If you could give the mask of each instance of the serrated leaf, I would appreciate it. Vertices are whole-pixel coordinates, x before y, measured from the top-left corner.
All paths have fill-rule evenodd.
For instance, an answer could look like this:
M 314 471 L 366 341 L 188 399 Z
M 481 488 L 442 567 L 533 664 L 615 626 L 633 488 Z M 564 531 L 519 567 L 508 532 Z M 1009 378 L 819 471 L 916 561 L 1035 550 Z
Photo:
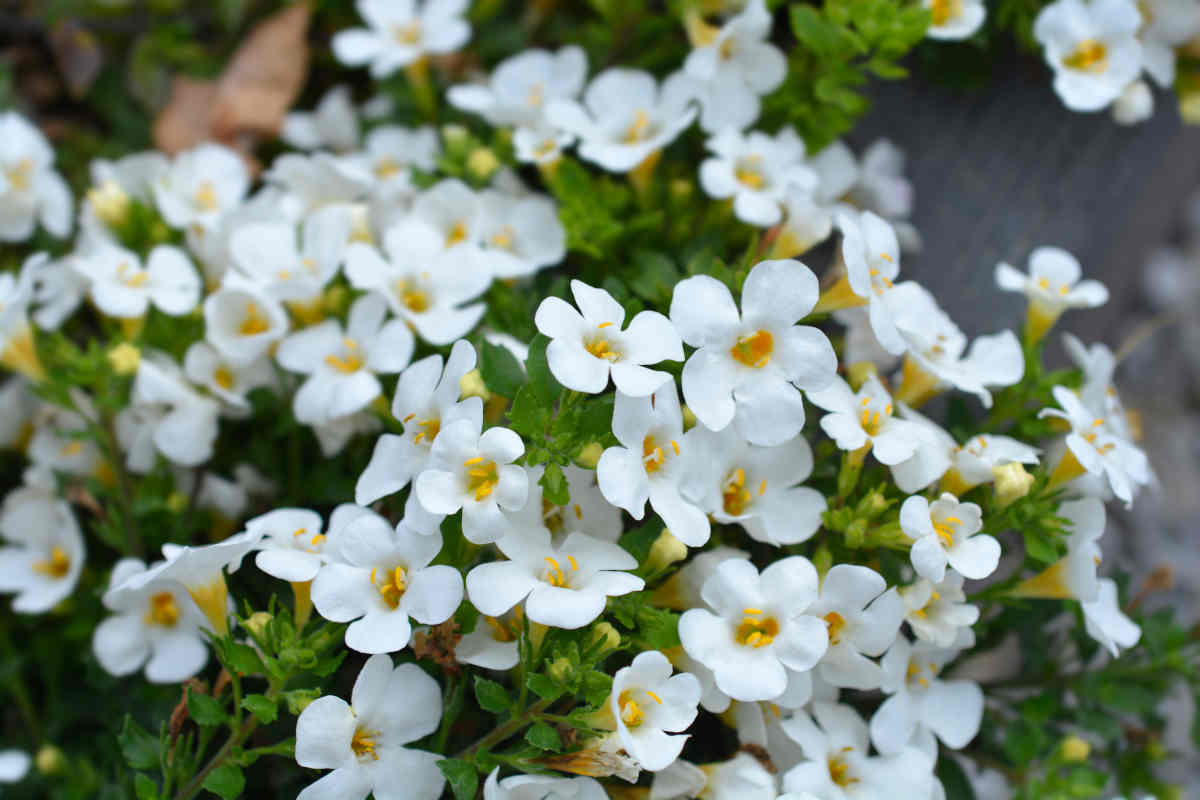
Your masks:
M 560 506 L 567 505 L 570 501 L 570 494 L 566 478 L 560 465 L 556 463 L 548 463 L 539 482 L 543 490 L 543 497 L 547 502 Z
M 250 645 L 234 642 L 229 644 L 225 651 L 228 668 L 242 675 L 251 674 L 259 674 L 266 670 L 257 652 Z
M 307 706 L 311 702 L 321 696 L 321 690 L 316 688 L 311 689 L 297 689 L 284 692 L 283 697 L 287 705 L 290 714 L 298 716 Z
M 118 743 L 125 761 L 132 767 L 136 769 L 147 769 L 159 765 L 160 753 L 160 741 L 135 722 L 130 715 L 126 715 L 118 736 Z
M 202 787 L 225 800 L 233 800 L 240 797 L 245 787 L 245 779 L 241 768 L 230 762 L 225 762 L 208 774 L 203 782 Z
M 448 782 L 456 800 L 474 800 L 478 789 L 479 778 L 477 769 L 471 762 L 459 759 L 444 759 L 437 762 L 438 767 Z
M 1026 530 L 1023 535 L 1026 552 L 1028 556 L 1042 563 L 1049 564 L 1056 562 L 1059 558 L 1059 553 L 1053 542 L 1044 537 L 1040 531 Z
M 475 676 L 474 690 L 477 703 L 483 710 L 498 714 L 508 711 L 513 704 L 507 689 L 500 684 L 480 676 Z
M 583 674 L 581 691 L 587 703 L 593 706 L 600 706 L 608 699 L 612 685 L 612 677 L 604 672 L 593 670 Z
M 197 692 L 190 686 L 187 691 L 187 706 L 191 719 L 199 725 L 209 727 L 223 724 L 226 720 L 227 716 L 220 702 L 211 696 Z
M 528 728 L 525 733 L 524 738 L 527 742 L 538 749 L 553 752 L 560 752 L 562 748 L 561 738 L 555 728 L 543 722 L 538 722 Z
M 561 696 L 566 689 L 547 676 L 539 673 L 535 674 L 529 676 L 526 682 L 527 687 L 541 698 L 545 700 L 552 701 Z
M 242 707 L 249 711 L 264 724 L 271 724 L 277 717 L 278 707 L 276 702 L 261 694 L 249 694 L 242 699 Z

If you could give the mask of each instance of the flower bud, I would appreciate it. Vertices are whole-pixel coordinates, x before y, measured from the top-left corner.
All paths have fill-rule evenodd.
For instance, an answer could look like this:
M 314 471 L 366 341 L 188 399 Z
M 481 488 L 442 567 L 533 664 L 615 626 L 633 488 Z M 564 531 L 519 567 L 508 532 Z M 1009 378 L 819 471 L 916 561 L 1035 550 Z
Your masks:
M 447 149 L 461 147 L 470 139 L 470 132 L 465 126 L 457 124 L 444 125 L 441 132 Z
M 48 776 L 58 774 L 65 770 L 68 764 L 66 757 L 62 750 L 53 744 L 45 744 L 37 752 L 35 758 L 35 764 L 38 771 L 42 774 Z
M 177 491 L 173 491 L 167 496 L 165 504 L 167 508 L 171 513 L 178 514 L 182 513 L 188 506 L 189 498 L 185 493 Z
M 96 186 L 91 187 L 86 194 L 87 200 L 97 218 L 109 227 L 114 228 L 122 226 L 128 219 L 130 204 L 130 197 L 115 180 L 109 179 Z
M 1076 736 L 1070 736 L 1063 740 L 1060 746 L 1060 753 L 1064 761 L 1071 762 L 1082 762 L 1087 760 L 1090 755 L 1091 747 L 1090 743 Z
M 490 393 L 486 387 L 478 368 L 464 374 L 459 383 L 462 398 L 477 396 L 486 401 L 490 397 Z
M 617 649 L 621 643 L 621 637 L 619 632 L 609 622 L 601 622 L 594 627 L 592 633 L 592 645 L 601 646 L 605 653 Z
M 490 148 L 480 147 L 471 152 L 467 160 L 467 166 L 472 175 L 480 181 L 486 181 L 500 168 L 501 164 L 495 153 Z
M 688 547 L 683 543 L 668 530 L 664 529 L 651 547 L 646 564 L 647 568 L 652 572 L 658 571 L 686 558 L 688 553 Z
M 271 622 L 272 617 L 268 612 L 260 611 L 252 614 L 242 625 L 257 638 L 264 638 L 267 626 Z
M 847 369 L 847 381 L 856 392 L 868 378 L 877 375 L 878 371 L 876 366 L 873 362 L 867 361 L 862 361 L 851 364 Z
M 107 358 L 115 373 L 122 376 L 130 375 L 136 372 L 140 364 L 140 350 L 127 342 L 122 342 L 108 351 Z
M 574 670 L 569 660 L 565 657 L 560 657 L 551 661 L 547 666 L 546 671 L 549 677 L 558 683 L 566 683 Z
M 681 408 L 683 427 L 685 432 L 693 427 L 697 424 L 698 420 L 695 414 L 687 405 L 683 405 Z
M 589 469 L 595 469 L 603 452 L 603 446 L 598 442 L 592 442 L 582 448 L 575 459 L 576 463 L 580 466 Z
M 1034 481 L 1034 477 L 1017 461 L 993 467 L 995 498 L 998 506 L 1002 508 L 1027 495 Z

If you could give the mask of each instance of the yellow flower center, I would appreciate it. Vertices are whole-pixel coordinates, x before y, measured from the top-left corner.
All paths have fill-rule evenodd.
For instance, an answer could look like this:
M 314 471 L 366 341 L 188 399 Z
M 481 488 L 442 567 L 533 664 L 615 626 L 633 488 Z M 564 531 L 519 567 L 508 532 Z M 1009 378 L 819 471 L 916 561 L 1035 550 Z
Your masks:
M 612 321 L 599 324 L 597 334 L 590 340 L 585 342 L 585 347 L 586 351 L 595 357 L 612 362 L 618 360 L 621 356 L 621 352 L 612 349 L 608 340 L 604 338 L 603 329 L 612 325 Z
M 65 443 L 60 449 L 59 454 L 63 457 L 71 457 L 79 454 L 83 449 L 83 442 L 79 440 L 72 440 Z
M 343 356 L 331 354 L 325 357 L 324 362 L 333 369 L 344 374 L 350 374 L 358 371 L 364 364 L 361 348 L 354 339 L 348 337 L 343 340 L 343 345 L 346 352 Z
M 963 14 L 963 4 L 962 0 L 931 0 L 931 12 L 933 25 L 938 26 L 942 26 L 953 20 L 957 19 Z
M 414 280 L 408 279 L 399 279 L 393 283 L 393 288 L 403 305 L 410 311 L 416 313 L 422 313 L 429 310 L 432 304 L 431 295 L 426 291 L 418 287 Z
M 831 612 L 823 616 L 828 625 L 828 636 L 830 643 L 835 645 L 839 643 L 842 631 L 846 625 L 846 621 L 841 615 L 836 612 Z
M 548 556 L 543 559 L 547 564 L 547 569 L 543 576 L 543 580 L 555 587 L 567 587 L 569 584 L 569 576 L 567 572 L 563 570 L 558 560 Z M 577 572 L 579 569 L 579 564 L 573 556 L 568 555 L 567 557 L 571 572 Z
M 514 232 L 511 226 L 504 226 L 503 228 L 492 235 L 489 240 L 492 246 L 501 249 L 512 251 L 514 248 Z
M 218 386 L 227 391 L 231 390 L 234 384 L 234 377 L 230 368 L 225 365 L 221 365 L 213 372 L 213 380 Z
M 385 179 L 398 173 L 403 169 L 403 165 L 395 159 L 389 156 L 385 156 L 378 161 L 374 169 L 374 173 L 378 178 Z
M 632 690 L 624 690 L 618 698 L 618 704 L 620 711 L 620 717 L 628 728 L 636 728 L 644 722 L 645 714 L 638 702 L 634 699 Z M 644 694 L 655 703 L 662 704 L 661 698 L 653 692 L 646 690 Z
M 492 638 L 497 641 L 506 643 L 511 642 L 516 640 L 516 635 L 512 629 L 503 623 L 497 618 L 484 615 L 482 619 L 492 631 Z
M 498 482 L 498 468 L 495 462 L 486 460 L 483 456 L 477 456 L 465 461 L 463 465 L 467 467 L 467 490 L 473 494 L 476 501 L 481 501 L 492 494 Z
M 164 627 L 172 627 L 177 624 L 180 617 L 180 613 L 172 592 L 160 592 L 151 596 L 145 620 L 148 625 L 156 625 Z
M 394 40 L 401 45 L 412 46 L 419 42 L 421 35 L 421 27 L 419 21 L 415 20 L 404 25 L 393 25 L 392 32 Z
M 414 437 L 414 444 L 419 443 L 423 441 L 427 444 L 431 444 L 440 431 L 440 418 L 432 417 L 421 420 L 417 420 L 416 425 L 421 428 Z M 407 426 L 410 421 L 414 420 L 416 415 L 413 413 L 405 417 L 401 422 Z
M 633 120 L 627 129 L 621 140 L 622 144 L 635 144 L 647 138 L 651 128 L 651 119 L 645 110 L 638 110 L 635 114 Z
M 762 368 L 769 363 L 773 350 L 773 336 L 768 330 L 760 330 L 740 337 L 730 350 L 730 354 L 733 359 L 746 366 L 753 368 Z
M 765 615 L 761 609 L 747 608 L 743 610 L 744 617 L 735 634 L 735 640 L 738 644 L 758 648 L 771 644 L 780 631 L 778 622 L 773 616 Z
M 468 238 L 468 229 L 466 225 L 463 221 L 457 221 L 447 236 L 446 241 L 446 247 L 451 247 L 464 241 Z
M 831 780 L 837 785 L 841 787 L 846 787 L 858 782 L 858 779 L 849 774 L 850 767 L 841 755 L 830 757 L 827 762 Z M 853 747 L 844 747 L 841 752 L 846 753 L 852 751 Z
M 380 594 L 388 606 L 393 609 L 397 608 L 407 588 L 407 571 L 403 565 L 397 565 L 393 569 L 384 571 L 381 577 L 381 582 L 377 582 L 378 568 L 372 568 L 370 575 L 370 582 L 376 586 Z
M 26 157 L 17 162 L 16 165 L 8 169 L 5 173 L 8 181 L 13 187 L 19 191 L 26 191 L 30 189 L 32 173 L 35 165 L 32 158 Z
M 299 528 L 293 532 L 293 536 L 300 548 L 309 552 L 317 552 L 327 537 L 319 533 L 312 536 L 306 544 L 298 539 L 307 534 L 307 528 Z
M 950 516 L 939 520 L 935 518 L 932 523 L 935 531 L 940 541 L 944 547 L 949 548 L 955 546 L 955 533 L 956 527 L 962 523 L 961 518 Z
M 882 412 L 870 410 L 870 398 L 864 397 L 861 401 L 861 408 L 859 417 L 860 425 L 869 436 L 875 436 L 879 434 L 883 426 L 892 415 L 893 407 L 890 403 L 886 404 Z
M 193 204 L 196 209 L 203 212 L 211 212 L 218 210 L 218 198 L 212 181 L 203 181 L 193 194 Z
M 136 270 L 132 268 L 128 262 L 122 262 L 117 269 L 117 276 L 119 281 L 124 285 L 131 288 L 139 288 L 145 286 L 149 281 L 149 273 L 144 270 Z
M 269 320 L 256 303 L 247 302 L 242 321 L 238 327 L 238 334 L 245 336 L 253 336 L 267 332 L 270 328 Z
M 740 516 L 753 501 L 754 494 L 746 487 L 746 475 L 743 468 L 739 467 L 733 470 L 722 487 L 723 507 L 726 513 L 732 516 Z M 757 495 L 761 496 L 765 493 L 767 482 L 764 478 L 757 487 Z
M 936 676 L 938 671 L 937 665 L 931 662 L 923 664 L 915 661 L 910 661 L 906 671 L 907 680 L 911 683 L 917 683 L 923 688 L 928 688 L 930 685 L 930 678 Z M 926 668 L 929 672 L 926 676 Z
M 375 751 L 378 732 L 366 729 L 360 726 L 355 730 L 351 742 L 352 750 L 359 761 L 374 761 L 379 759 Z
M 665 464 L 667 456 L 666 452 L 662 446 L 658 445 L 653 435 L 647 435 L 643 441 L 643 463 L 647 473 L 653 473 L 657 471 Z M 679 455 L 680 450 L 676 440 L 670 440 L 670 446 L 675 455 Z
M 751 155 L 741 160 L 735 170 L 735 176 L 738 181 L 749 188 L 755 190 L 761 190 L 767 181 L 762 173 L 762 158 L 758 155 Z
M 1095 39 L 1085 39 L 1077 45 L 1073 51 L 1064 59 L 1064 65 L 1072 69 L 1089 72 L 1103 72 L 1107 67 L 1107 49 L 1105 44 Z
M 52 547 L 49 558 L 43 560 L 35 561 L 32 566 L 33 571 L 54 579 L 61 579 L 68 574 L 71 564 L 70 558 L 62 548 L 56 545 Z

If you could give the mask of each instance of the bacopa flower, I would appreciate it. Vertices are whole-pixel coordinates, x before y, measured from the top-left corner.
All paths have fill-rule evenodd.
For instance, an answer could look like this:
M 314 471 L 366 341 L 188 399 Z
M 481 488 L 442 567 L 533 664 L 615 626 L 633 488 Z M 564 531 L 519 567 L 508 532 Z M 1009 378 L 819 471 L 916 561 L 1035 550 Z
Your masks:
M 197 341 L 190 346 L 184 356 L 183 371 L 189 381 L 208 390 L 212 395 L 234 409 L 245 412 L 249 407 L 246 395 L 254 389 L 274 385 L 277 375 L 268 358 L 264 356 L 243 364 L 237 364 L 225 358 L 211 345 L 204 341 Z
M 843 236 L 841 251 L 846 273 L 822 293 L 816 310 L 823 311 L 866 305 L 872 330 L 880 345 L 888 352 L 898 356 L 905 351 L 907 345 L 896 328 L 892 307 L 885 301 L 899 273 L 900 248 L 895 229 L 885 220 L 870 211 L 856 212 L 841 209 L 835 218 Z
M 305 218 L 298 242 L 295 226 L 289 221 L 251 221 L 236 227 L 230 239 L 230 250 L 234 268 L 279 300 L 296 302 L 313 300 L 338 271 L 353 226 L 349 214 L 344 207 L 333 206 L 318 210 Z
M 930 11 L 931 21 L 926 33 L 929 38 L 941 40 L 959 40 L 969 38 L 981 27 L 986 17 L 986 8 L 982 0 L 922 0 L 922 6 Z
M 519 605 L 506 613 L 499 616 L 480 615 L 474 630 L 464 635 L 455 646 L 454 653 L 456 661 L 487 669 L 508 670 L 519 664 L 520 656 L 518 639 L 522 632 L 524 612 Z
M 563 468 L 571 501 L 565 506 L 555 505 L 545 498 L 540 482 L 545 470 L 545 466 L 527 467 L 529 491 L 526 503 L 519 511 L 506 513 L 515 528 L 544 528 L 557 536 L 572 532 L 581 532 L 601 541 L 616 542 L 619 538 L 623 528 L 620 510 L 606 501 L 597 484 L 595 471 L 571 465 Z
M 582 48 L 570 44 L 554 52 L 534 48 L 525 50 L 499 63 L 485 84 L 465 84 L 452 87 L 447 91 L 447 101 L 456 108 L 478 114 L 493 126 L 535 130 L 543 123 L 546 105 L 557 100 L 573 100 L 578 97 L 587 76 L 587 57 Z
M 559 218 L 556 204 L 547 197 L 533 194 L 517 197 L 503 191 L 487 190 L 481 194 L 482 220 L 479 226 L 479 239 L 484 263 L 495 278 L 508 279 L 530 276 L 542 268 L 558 264 L 566 253 L 566 232 Z
M 203 306 L 206 338 L 220 354 L 236 365 L 247 364 L 264 355 L 270 347 L 287 333 L 289 325 L 287 314 L 279 302 L 248 280 L 234 276 L 226 276 L 220 288 L 205 299 Z
M 1034 21 L 1033 35 L 1042 46 L 1045 60 L 1055 73 L 1054 88 L 1066 107 L 1075 111 L 1096 111 L 1112 103 L 1137 76 L 1142 69 L 1142 47 L 1135 36 L 1143 20 L 1133 0 L 1057 0 L 1042 9 Z
M 921 441 L 919 428 L 896 415 L 896 408 L 889 394 L 874 374 L 866 379 L 856 394 L 841 377 L 835 377 L 827 389 L 808 393 L 810 401 L 827 412 L 819 422 L 822 428 L 842 450 L 857 452 L 869 446 L 877 459 L 883 464 L 892 465 L 903 462 L 915 453 Z
M 413 167 L 430 173 L 434 170 L 440 147 L 436 132 L 429 126 L 414 128 L 392 125 L 386 125 L 372 129 L 365 139 L 362 153 L 350 156 L 361 160 L 363 171 L 373 175 L 376 180 L 377 191 L 382 190 L 388 198 L 398 194 L 408 194 L 415 191 L 411 181 Z
M 965 603 L 966 596 L 963 590 L 964 578 L 957 573 L 948 571 L 942 581 L 935 583 L 925 578 L 920 578 L 910 586 L 900 588 L 899 592 L 906 607 L 905 619 L 918 639 L 943 648 L 953 647 L 961 634 L 978 620 L 980 613 L 979 607 Z
M 701 546 L 708 540 L 711 528 L 704 512 L 681 495 L 680 486 L 687 473 L 689 453 L 682 428 L 682 415 L 675 386 L 672 380 L 648 397 L 634 398 L 617 392 L 614 408 L 612 430 L 620 445 L 606 449 L 601 456 L 596 468 L 599 487 L 607 501 L 627 511 L 636 519 L 644 517 L 646 500 L 675 536 L 689 546 Z
M 481 433 L 474 421 L 462 419 L 442 429 L 432 445 L 430 465 L 415 479 L 414 490 L 421 505 L 431 514 L 450 514 L 462 510 L 463 535 L 470 541 L 479 544 L 497 541 L 513 528 L 503 512 L 519 510 L 525 505 L 528 489 L 528 478 L 523 468 L 512 463 L 524 453 L 524 444 L 517 434 L 506 428 L 495 427 Z
M 327 146 L 336 152 L 350 151 L 358 146 L 360 133 L 357 111 L 354 105 L 350 88 L 344 85 L 338 85 L 326 92 L 312 112 L 291 111 L 285 115 L 279 136 L 287 143 L 299 149 L 312 150 Z
M 721 430 L 732 423 L 749 442 L 760 445 L 777 445 L 792 439 L 803 427 L 805 416 L 801 389 L 810 392 L 827 388 L 835 377 L 837 359 L 829 340 L 819 329 L 795 324 L 813 310 L 819 296 L 817 279 L 807 267 L 795 260 L 762 261 L 751 270 L 743 283 L 740 313 L 727 287 L 712 277 L 698 275 L 676 284 L 669 316 L 686 343 L 698 348 L 687 360 L 681 377 L 685 400 L 701 422 L 711 430 Z
M 508 560 L 477 565 L 466 577 L 467 592 L 471 602 L 483 614 L 497 618 L 524 600 L 526 616 L 533 622 L 570 630 L 581 628 L 596 619 L 603 611 L 607 598 L 641 590 L 644 586 L 643 580 L 624 571 L 637 567 L 637 559 L 615 544 L 600 541 L 581 533 L 569 533 L 560 545 L 554 545 L 547 530 L 514 530 L 496 544 Z
M 297 800 L 322 800 L 335 797 L 341 800 L 362 800 L 370 793 L 380 800 L 434 800 L 441 796 L 445 781 L 436 763 L 442 756 L 404 746 L 435 731 L 441 722 L 442 702 L 440 686 L 416 664 L 403 664 L 394 667 L 388 655 L 374 655 L 365 662 L 353 687 L 350 704 L 335 696 L 322 696 L 309 704 L 296 721 L 295 759 L 303 767 L 334 770 L 300 792 Z
M 308 424 L 318 424 L 357 412 L 368 406 L 383 391 L 377 375 L 397 373 L 407 366 L 415 345 L 413 334 L 401 319 L 386 320 L 388 310 L 386 300 L 378 294 L 367 294 L 356 300 L 350 307 L 345 329 L 336 320 L 328 320 L 293 333 L 280 343 L 275 357 L 284 368 L 308 375 L 294 397 L 293 408 L 297 421 Z
M 1090 636 L 1107 649 L 1113 658 L 1118 658 L 1121 649 L 1133 647 L 1139 641 L 1141 633 L 1140 627 L 1123 612 L 1120 604 L 1116 582 L 1110 578 L 1099 579 L 1095 600 L 1082 602 L 1085 629 Z
M 709 196 L 720 199 L 732 197 L 735 215 L 744 222 L 761 227 L 768 227 L 779 222 L 782 216 L 781 206 L 791 189 L 796 188 L 811 194 L 817 186 L 818 177 L 804 162 L 804 143 L 791 127 L 780 130 L 774 137 L 755 131 L 744 135 L 733 129 L 725 129 L 708 140 L 705 145 L 714 155 L 700 165 L 700 184 Z
M 166 578 L 130 586 L 131 579 L 146 573 L 147 565 L 139 559 L 127 558 L 119 561 L 113 568 L 108 589 L 103 596 L 104 607 L 115 613 L 98 624 L 92 636 L 92 650 L 102 667 L 115 677 L 129 675 L 144 667 L 147 680 L 153 683 L 179 683 L 199 672 L 209 658 L 203 630 L 209 626 L 206 618 L 181 583 Z
M 175 156 L 168 168 L 156 175 L 152 188 L 156 204 L 166 222 L 174 228 L 194 228 L 205 233 L 214 229 L 222 215 L 242 202 L 250 186 L 250 176 L 244 161 L 232 150 L 218 144 L 204 144 Z
M 1103 503 L 1094 497 L 1062 502 L 1055 514 L 1067 521 L 1069 532 L 1066 555 L 1036 575 L 1023 581 L 1011 590 L 1012 596 L 1066 599 L 1073 598 L 1083 603 L 1093 602 L 1097 599 L 1099 588 L 1097 571 L 1102 559 L 1102 551 L 1098 543 L 1106 528 L 1106 513 Z
M 39 221 L 48 232 L 60 239 L 71 231 L 73 202 L 70 189 L 65 180 L 53 169 L 54 151 L 41 132 L 16 111 L 0 112 L 0 241 L 17 242 L 29 239 Z
M 469 0 L 357 0 L 356 8 L 368 27 L 342 30 L 333 37 L 331 45 L 338 60 L 350 66 L 369 65 L 371 76 L 376 79 L 384 78 L 430 54 L 443 54 L 455 51 L 470 39 L 471 27 L 464 17 Z
M 591 777 L 562 778 L 534 775 L 516 775 L 500 780 L 498 767 L 489 774 L 484 784 L 483 793 L 484 800 L 608 800 L 609 796 L 603 785 Z
M 826 574 L 821 583 L 819 596 L 806 612 L 827 622 L 829 646 L 819 665 L 819 676 L 834 686 L 862 689 L 878 688 L 882 679 L 879 666 L 867 657 L 882 655 L 896 639 L 904 614 L 904 603 L 895 589 L 889 589 L 883 577 L 870 568 L 849 564 L 836 564 Z
M 196 466 L 211 458 L 218 431 L 219 406 L 215 401 L 195 391 L 187 382 L 178 366 L 164 355 L 151 353 L 140 360 L 131 393 L 131 404 L 119 413 L 116 420 L 118 439 L 127 450 L 126 461 L 131 470 L 143 475 L 153 467 L 156 453 L 160 453 L 172 463 L 183 466 Z
M 1039 341 L 1067 308 L 1095 308 L 1107 302 L 1109 294 L 1104 284 L 1094 280 L 1080 280 L 1081 268 L 1077 258 L 1061 248 L 1044 246 L 1034 249 L 1029 258 L 1029 274 L 1023 274 L 1007 263 L 998 264 L 995 271 L 995 280 L 1000 289 L 1024 293 L 1029 302 L 1026 330 L 1030 340 Z
M 32 763 L 32 759 L 27 752 L 13 749 L 0 750 L 0 783 L 15 783 L 21 781 L 27 773 Z
M 72 593 L 86 561 L 85 541 L 70 506 L 50 492 L 36 488 L 25 487 L 13 491 L 5 499 L 0 514 L 0 534 L 7 543 L 0 550 L 0 562 L 5 566 L 0 575 L 0 593 L 16 593 L 11 607 L 18 613 L 33 614 L 47 612 Z
M 982 513 L 979 506 L 971 502 L 961 503 L 953 494 L 945 493 L 931 504 L 925 497 L 918 495 L 909 497 L 900 508 L 900 522 L 902 530 L 914 541 L 910 555 L 913 566 L 919 575 L 937 583 L 943 579 L 947 565 L 965 577 L 971 579 L 982 579 L 991 574 L 997 567 L 1001 550 L 998 541 L 992 536 L 979 533 L 982 527 Z
M 799 555 L 776 560 L 761 573 L 749 562 L 734 558 L 721 563 L 705 583 L 701 593 L 708 608 L 686 610 L 679 622 L 679 636 L 688 655 L 713 671 L 718 689 L 740 701 L 772 700 L 786 693 L 791 682 L 809 680 L 808 673 L 824 654 L 829 642 L 825 622 L 806 612 L 818 596 L 818 578 L 812 563 Z
M 657 771 L 665 768 L 677 759 L 689 736 L 669 733 L 687 729 L 695 719 L 701 692 L 699 680 L 687 673 L 672 675 L 674 669 L 666 656 L 657 651 L 646 651 L 636 656 L 630 666 L 618 670 L 614 675 L 608 707 L 614 718 L 619 739 L 623 747 L 646 770 Z
M 669 373 L 649 369 L 644 366 L 666 360 L 683 361 L 683 350 L 679 335 L 669 320 L 657 311 L 641 311 L 623 331 L 625 309 L 607 292 L 572 279 L 571 289 L 579 311 L 558 297 L 548 297 L 540 303 L 535 316 L 535 324 L 541 333 L 552 338 L 545 351 L 552 375 L 566 388 L 589 393 L 600 393 L 607 387 L 610 373 L 618 391 L 632 397 L 648 396 L 672 378 Z
M 191 312 L 199 302 L 202 287 L 200 277 L 183 251 L 171 245 L 160 245 L 151 250 L 144 266 L 141 259 L 134 253 L 116 245 L 98 241 L 85 253 L 73 257 L 69 263 L 82 276 L 88 280 L 90 296 L 100 310 L 110 316 L 122 318 L 138 318 L 144 316 L 151 304 L 166 314 L 177 316 Z

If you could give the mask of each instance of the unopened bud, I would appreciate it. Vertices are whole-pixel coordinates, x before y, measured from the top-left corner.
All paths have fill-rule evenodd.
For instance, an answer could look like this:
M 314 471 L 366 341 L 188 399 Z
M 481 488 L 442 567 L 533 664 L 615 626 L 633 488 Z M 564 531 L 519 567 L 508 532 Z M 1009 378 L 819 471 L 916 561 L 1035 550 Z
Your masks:
M 127 342 L 122 342 L 111 349 L 107 354 L 107 358 L 114 371 L 117 375 L 127 376 L 136 372 L 140 364 L 140 349 Z
M 185 493 L 177 491 L 173 491 L 166 498 L 165 504 L 169 512 L 176 514 L 182 513 L 188 507 L 189 498 Z
M 997 505 L 1002 508 L 1027 495 L 1034 481 L 1034 477 L 1028 473 L 1022 464 L 1017 462 L 1005 464 L 993 467 L 995 497 Z
M 594 627 L 592 633 L 592 641 L 594 645 L 599 646 L 606 652 L 617 649 L 621 643 L 621 636 L 614 626 L 607 622 L 601 622 Z
M 322 296 L 322 303 L 325 311 L 331 314 L 338 314 L 347 307 L 349 299 L 349 290 L 344 286 L 337 285 L 331 287 L 324 292 Z
M 130 197 L 115 180 L 109 179 L 89 189 L 86 195 L 87 201 L 96 217 L 108 226 L 114 228 L 123 225 L 128 219 L 130 204 Z
M 569 660 L 564 657 L 559 657 L 550 662 L 547 667 L 546 671 L 549 677 L 558 683 L 566 683 L 574 670 Z
M 694 192 L 695 185 L 691 180 L 687 179 L 679 178 L 670 181 L 669 186 L 670 196 L 675 200 L 681 203 L 690 199 Z
M 45 744 L 38 751 L 35 757 L 35 764 L 37 769 L 41 774 L 49 776 L 62 772 L 67 766 L 67 760 L 62 750 L 53 744 Z
M 463 398 L 476 396 L 486 400 L 490 397 L 490 393 L 487 389 L 480 372 L 477 368 L 463 375 L 459 382 L 461 395 Z
M 487 180 L 496 170 L 500 168 L 501 164 L 495 153 L 488 147 L 480 147 L 471 152 L 467 160 L 467 166 L 473 176 L 482 181 Z
M 456 124 L 449 124 L 442 127 L 442 135 L 447 148 L 457 147 L 461 146 L 467 142 L 470 136 L 470 132 L 465 126 Z
M 1060 748 L 1061 756 L 1065 762 L 1081 762 L 1085 761 L 1089 758 L 1091 750 L 1091 746 L 1089 742 L 1076 736 L 1070 736 L 1062 741 Z
M 878 374 L 877 366 L 872 362 L 868 361 L 860 361 L 852 364 L 847 368 L 847 381 L 856 392 L 867 379 Z
M 687 558 L 688 552 L 688 547 L 668 530 L 664 529 L 652 545 L 646 562 L 649 570 L 655 572 Z
M 602 445 L 598 442 L 592 442 L 582 448 L 579 452 L 575 459 L 576 463 L 580 466 L 589 469 L 595 469 L 602 454 L 604 449 Z
M 265 636 L 267 626 L 272 620 L 272 616 L 267 612 L 262 611 L 251 614 L 249 618 L 245 620 L 244 627 L 248 630 L 255 636 L 261 639 Z

